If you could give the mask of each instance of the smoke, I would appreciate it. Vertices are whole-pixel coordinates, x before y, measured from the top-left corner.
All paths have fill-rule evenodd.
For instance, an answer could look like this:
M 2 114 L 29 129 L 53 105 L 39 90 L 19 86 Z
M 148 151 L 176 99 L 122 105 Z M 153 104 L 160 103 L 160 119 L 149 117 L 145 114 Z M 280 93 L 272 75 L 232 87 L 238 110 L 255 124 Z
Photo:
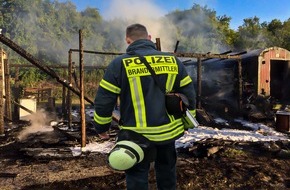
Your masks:
M 80 12 L 77 11 L 75 5 L 68 3 L 55 3 L 58 1 L 53 1 L 50 9 L 54 10 L 53 14 L 46 10 L 42 10 L 44 15 L 39 16 L 39 11 L 37 7 L 43 7 L 42 3 L 37 1 L 33 8 L 23 12 L 18 17 L 20 26 L 19 31 L 15 31 L 16 37 L 25 32 L 25 38 L 30 39 L 31 44 L 25 45 L 31 48 L 26 50 L 36 56 L 55 64 L 67 64 L 67 52 L 70 48 L 77 49 L 79 41 L 78 30 L 83 28 L 84 32 L 83 46 L 86 50 L 101 51 L 112 51 L 124 52 L 127 47 L 125 40 L 125 27 L 134 23 L 139 23 L 144 24 L 147 28 L 149 33 L 152 37 L 152 41 L 155 42 L 156 38 L 160 38 L 161 46 L 161 50 L 171 52 L 174 50 L 176 42 L 180 40 L 180 45 L 179 50 L 189 52 L 220 52 L 222 47 L 220 40 L 223 37 L 217 36 L 216 29 L 210 21 L 208 12 L 212 11 L 202 7 L 195 7 L 193 11 L 188 2 L 188 10 L 174 12 L 174 14 L 169 13 L 165 8 L 167 2 L 157 5 L 156 0 L 110 0 L 106 7 L 101 13 L 102 23 L 92 10 L 100 7 L 95 7 L 91 10 L 84 10 Z M 100 58 L 94 55 L 90 57 L 87 53 L 84 59 L 85 65 L 106 65 L 108 61 Z M 73 52 L 73 62 L 78 62 L 78 55 Z
M 152 38 L 152 41 L 155 41 L 156 38 L 161 38 L 161 43 L 162 51 L 173 51 L 176 40 L 174 37 L 175 31 L 170 25 L 172 24 L 167 20 L 166 20 L 164 16 L 167 11 L 155 4 L 153 0 L 140 1 L 132 0 L 121 0 L 123 1 L 116 0 L 112 0 L 110 6 L 104 12 L 103 17 L 108 20 L 112 20 L 116 19 L 126 21 L 127 25 L 138 23 L 142 24 L 146 26 L 148 31 Z M 121 21 L 119 28 L 123 30 L 124 38 L 125 40 L 125 27 Z M 126 49 L 126 45 L 124 42 L 124 46 L 122 49 Z
M 37 133 L 41 133 L 53 131 L 53 128 L 47 124 L 53 119 L 42 109 L 35 113 L 27 116 L 27 121 L 28 119 L 31 123 L 31 125 L 26 128 L 19 133 L 18 138 L 21 141 L 25 140 L 30 134 Z
M 161 8 L 154 4 L 152 0 L 143 1 L 129 0 L 121 0 L 123 1 L 116 0 L 112 0 L 109 8 L 108 9 L 104 11 L 104 17 L 108 19 L 121 18 L 121 19 L 130 20 L 133 18 L 137 20 L 141 19 L 143 20 L 140 21 L 144 21 L 143 18 L 147 19 L 147 21 L 150 17 L 152 19 L 162 17 L 165 13 L 165 11 Z

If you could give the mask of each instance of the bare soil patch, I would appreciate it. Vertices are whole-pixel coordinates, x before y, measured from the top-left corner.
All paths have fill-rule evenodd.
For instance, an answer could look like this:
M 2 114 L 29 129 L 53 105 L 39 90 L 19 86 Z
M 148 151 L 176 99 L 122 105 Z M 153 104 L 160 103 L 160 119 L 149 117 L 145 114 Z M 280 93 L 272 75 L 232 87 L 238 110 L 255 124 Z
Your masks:
M 1 189 L 19 189 L 28 190 L 37 189 L 48 190 L 57 189 L 84 190 L 88 189 L 105 190 L 118 190 L 126 189 L 125 176 L 123 172 L 118 172 L 110 169 L 107 165 L 107 159 L 105 154 L 95 153 L 86 153 L 76 157 L 71 155 L 69 148 L 80 143 L 79 138 L 69 135 L 58 130 L 54 130 L 49 132 L 32 134 L 25 141 L 18 141 L 17 136 L 22 129 L 21 127 L 8 131 L 5 136 L 0 138 L 0 185 Z M 211 139 L 208 139 L 194 144 L 194 147 L 178 150 L 178 159 L 177 168 L 178 184 L 177 189 L 182 190 L 210 189 L 290 189 L 290 156 L 289 154 L 290 146 L 289 142 L 263 142 L 249 143 L 226 141 Z M 150 189 L 156 189 L 155 177 L 152 169 L 149 177 Z M 55 156 L 41 155 L 42 149 L 46 152 L 55 152 Z M 35 155 L 27 154 L 32 151 L 40 153 Z M 93 133 L 92 136 L 88 135 L 88 139 L 93 140 Z

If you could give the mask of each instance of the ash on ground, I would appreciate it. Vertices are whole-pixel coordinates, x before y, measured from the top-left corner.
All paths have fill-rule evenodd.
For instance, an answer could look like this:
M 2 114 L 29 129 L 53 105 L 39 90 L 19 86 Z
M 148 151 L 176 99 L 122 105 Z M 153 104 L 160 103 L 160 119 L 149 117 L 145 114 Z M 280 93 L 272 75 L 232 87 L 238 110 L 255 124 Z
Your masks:
M 42 113 L 38 115 L 34 115 L 36 120 L 21 121 L 16 124 L 12 124 L 6 127 L 5 135 L 0 137 L 0 159 L 1 163 L 0 176 L 0 189 L 85 189 L 109 190 L 114 189 L 126 189 L 125 176 L 124 172 L 115 171 L 107 166 L 107 154 L 114 143 L 115 137 L 119 129 L 117 123 L 113 122 L 109 132 L 111 137 L 109 141 L 103 141 L 98 138 L 90 120 L 87 120 L 86 133 L 86 147 L 81 147 L 81 128 L 78 121 L 74 121 L 72 126 L 67 126 L 67 121 L 53 120 Z M 214 126 L 201 126 L 197 128 L 188 130 L 184 136 L 177 141 L 176 145 L 178 153 L 177 172 L 177 189 L 183 190 L 206 189 L 290 189 L 290 149 L 289 134 L 276 131 L 272 124 L 252 123 L 237 119 L 231 122 L 217 119 Z M 156 183 L 152 164 L 149 177 L 150 190 L 156 189 Z

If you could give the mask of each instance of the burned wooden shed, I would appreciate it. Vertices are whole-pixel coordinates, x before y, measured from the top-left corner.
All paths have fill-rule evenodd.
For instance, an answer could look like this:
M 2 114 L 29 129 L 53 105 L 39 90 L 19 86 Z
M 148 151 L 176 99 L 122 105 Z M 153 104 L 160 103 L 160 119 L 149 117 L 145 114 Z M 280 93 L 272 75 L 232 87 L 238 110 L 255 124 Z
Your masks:
M 243 110 L 248 109 L 250 105 L 256 109 L 264 109 L 265 113 L 269 109 L 274 107 L 274 104 L 279 104 L 286 105 L 290 103 L 290 86 L 288 85 L 290 81 L 290 52 L 287 50 L 280 47 L 270 47 L 265 49 L 257 49 L 252 51 L 237 53 L 228 53 L 228 55 L 235 55 L 239 54 L 241 59 L 241 77 L 239 74 L 238 60 L 232 59 L 221 59 L 217 58 L 211 59 L 206 59 L 202 60 L 202 72 L 201 83 L 202 88 L 201 93 L 202 100 L 202 105 L 212 110 L 215 109 L 218 113 L 225 112 L 236 113 L 239 109 L 239 93 L 242 92 L 242 100 Z M 197 61 L 185 62 L 187 70 L 197 84 L 196 77 Z M 263 103 L 260 108 L 258 104 Z

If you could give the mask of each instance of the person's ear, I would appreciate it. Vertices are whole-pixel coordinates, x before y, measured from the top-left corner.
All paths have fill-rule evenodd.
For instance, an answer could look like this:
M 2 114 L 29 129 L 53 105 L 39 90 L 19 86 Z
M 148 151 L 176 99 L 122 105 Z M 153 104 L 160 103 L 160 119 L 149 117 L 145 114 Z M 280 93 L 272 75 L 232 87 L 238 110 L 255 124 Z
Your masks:
M 150 40 L 151 40 L 151 35 L 148 35 L 147 39 Z
M 127 37 L 126 36 L 125 40 L 128 45 L 131 44 L 131 39 Z

